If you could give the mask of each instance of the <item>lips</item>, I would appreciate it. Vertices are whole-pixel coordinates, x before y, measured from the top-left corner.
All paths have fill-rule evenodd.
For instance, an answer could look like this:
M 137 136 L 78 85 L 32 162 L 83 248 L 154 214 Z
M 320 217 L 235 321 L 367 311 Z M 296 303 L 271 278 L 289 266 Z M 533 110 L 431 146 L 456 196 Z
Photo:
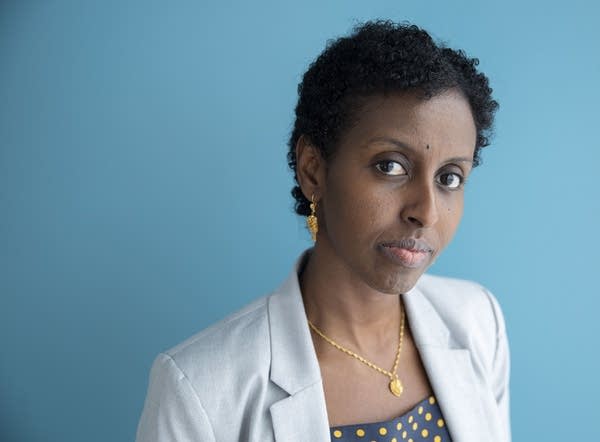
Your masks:
M 408 238 L 396 241 L 388 242 L 381 244 L 381 248 L 385 255 L 398 265 L 409 268 L 419 268 L 426 264 L 433 252 L 432 247 L 424 240 L 412 238 Z

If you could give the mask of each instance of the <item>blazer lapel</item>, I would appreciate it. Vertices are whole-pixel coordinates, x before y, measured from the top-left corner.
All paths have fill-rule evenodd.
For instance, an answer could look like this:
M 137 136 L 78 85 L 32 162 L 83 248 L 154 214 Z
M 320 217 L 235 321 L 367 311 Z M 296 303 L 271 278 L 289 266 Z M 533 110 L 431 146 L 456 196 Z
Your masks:
M 472 367 L 470 350 L 461 348 L 451 348 L 450 332 L 428 299 L 417 287 L 403 296 L 407 316 L 416 346 L 419 352 L 453 442 L 492 442 L 497 439 L 490 431 L 490 427 L 483 409 L 481 390 Z
M 298 282 L 296 267 L 281 287 L 270 297 L 268 306 L 271 341 L 271 381 L 290 395 L 273 404 L 270 408 L 275 440 L 279 442 L 303 442 L 307 441 L 330 442 L 330 437 L 327 413 L 320 370 L 307 322 Z

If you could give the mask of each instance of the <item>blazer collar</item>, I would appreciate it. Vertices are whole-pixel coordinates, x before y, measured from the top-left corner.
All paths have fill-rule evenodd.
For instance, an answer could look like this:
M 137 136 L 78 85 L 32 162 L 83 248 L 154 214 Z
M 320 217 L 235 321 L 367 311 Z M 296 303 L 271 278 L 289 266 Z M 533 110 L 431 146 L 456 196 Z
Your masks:
M 454 346 L 449 329 L 418 283 L 416 287 L 402 295 L 412 335 L 447 426 L 454 442 L 471 442 L 486 441 L 493 442 L 498 440 L 498 434 L 494 434 L 490 428 L 491 424 L 484 411 L 482 387 L 473 369 L 470 349 Z
M 330 442 L 330 437 L 327 412 L 322 384 L 320 369 L 310 333 L 300 290 L 297 272 L 306 254 L 305 252 L 297 261 L 292 271 L 286 280 L 269 298 L 268 306 L 271 341 L 271 381 L 290 395 L 273 404 L 270 408 L 275 440 L 281 442 L 303 442 L 308 440 L 318 442 Z
M 306 254 L 303 254 L 296 263 L 293 270 L 281 286 L 270 296 L 268 305 L 271 340 L 271 380 L 285 391 L 292 395 L 305 388 L 321 381 L 320 369 L 308 326 L 305 310 L 300 290 L 297 272 Z
M 449 346 L 450 331 L 437 312 L 429 300 L 419 288 L 418 285 L 405 294 L 401 295 L 406 311 L 407 320 L 410 326 L 410 329 L 417 347 L 428 346 L 448 348 Z

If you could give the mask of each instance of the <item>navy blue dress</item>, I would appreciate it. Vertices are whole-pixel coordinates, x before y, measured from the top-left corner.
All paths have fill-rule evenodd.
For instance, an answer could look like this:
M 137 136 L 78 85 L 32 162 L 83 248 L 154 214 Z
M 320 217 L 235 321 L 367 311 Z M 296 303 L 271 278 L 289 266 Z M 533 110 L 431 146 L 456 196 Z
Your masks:
M 452 442 L 440 409 L 434 396 L 430 396 L 424 399 L 403 415 L 388 421 L 340 426 L 330 428 L 331 440 L 343 442 L 367 441 L 380 442 Z

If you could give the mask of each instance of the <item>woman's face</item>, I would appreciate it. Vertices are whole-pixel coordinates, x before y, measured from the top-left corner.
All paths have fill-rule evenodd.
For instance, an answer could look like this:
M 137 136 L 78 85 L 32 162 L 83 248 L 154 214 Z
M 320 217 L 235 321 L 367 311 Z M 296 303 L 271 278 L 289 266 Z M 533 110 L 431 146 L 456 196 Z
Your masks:
M 319 186 L 319 234 L 316 246 L 324 247 L 352 273 L 372 288 L 385 293 L 403 293 L 411 289 L 423 273 L 453 237 L 463 213 L 464 182 L 471 170 L 476 138 L 476 130 L 468 102 L 457 91 L 450 91 L 427 100 L 421 100 L 413 93 L 379 96 L 369 99 L 359 113 L 356 123 L 342 135 L 335 154 L 327 163 L 322 186 Z

